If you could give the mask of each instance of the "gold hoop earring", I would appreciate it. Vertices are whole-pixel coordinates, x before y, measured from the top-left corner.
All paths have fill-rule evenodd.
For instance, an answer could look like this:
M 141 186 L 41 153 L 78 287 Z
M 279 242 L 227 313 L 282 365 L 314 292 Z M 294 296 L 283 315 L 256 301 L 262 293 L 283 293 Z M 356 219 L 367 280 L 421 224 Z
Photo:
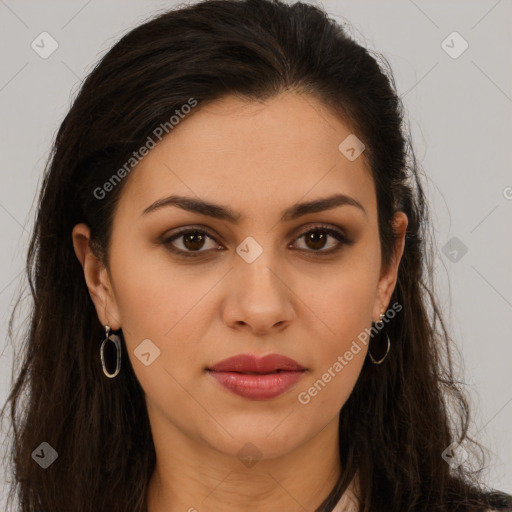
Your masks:
M 385 360 L 389 352 L 390 348 L 390 341 L 389 336 L 386 332 L 387 342 L 387 348 L 386 352 L 382 358 L 378 360 L 375 360 L 370 351 L 370 349 L 368 349 L 368 354 L 373 364 L 379 365 L 380 364 Z M 376 322 L 378 323 L 382 323 L 382 320 L 385 315 L 381 313 L 380 318 L 380 322 Z
M 387 349 L 385 355 L 379 360 L 375 360 L 370 351 L 369 349 L 368 352 L 370 358 L 373 363 L 377 365 L 382 363 L 386 358 L 389 352 L 390 348 L 390 342 L 389 335 L 386 334 L 387 340 Z

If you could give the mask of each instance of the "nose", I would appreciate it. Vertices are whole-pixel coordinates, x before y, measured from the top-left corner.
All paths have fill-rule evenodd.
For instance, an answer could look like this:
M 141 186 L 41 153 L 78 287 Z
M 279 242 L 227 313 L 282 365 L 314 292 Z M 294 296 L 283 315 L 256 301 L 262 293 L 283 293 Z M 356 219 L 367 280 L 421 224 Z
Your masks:
M 241 258 L 235 262 L 235 267 L 231 273 L 229 287 L 225 301 L 223 315 L 225 323 L 233 329 L 245 330 L 253 334 L 262 335 L 276 332 L 285 329 L 289 325 L 295 314 L 293 305 L 294 295 L 284 274 L 275 263 L 275 259 L 271 260 L 267 252 L 263 252 L 253 263 L 248 263 Z

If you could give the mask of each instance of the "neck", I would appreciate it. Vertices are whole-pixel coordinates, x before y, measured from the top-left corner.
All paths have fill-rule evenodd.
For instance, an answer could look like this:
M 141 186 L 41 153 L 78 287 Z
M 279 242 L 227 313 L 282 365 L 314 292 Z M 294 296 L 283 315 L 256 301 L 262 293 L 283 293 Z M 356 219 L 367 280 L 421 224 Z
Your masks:
M 166 436 L 153 436 L 161 441 L 155 444 L 157 458 L 155 470 L 150 480 L 147 493 L 147 512 L 239 512 L 243 511 L 260 512 L 278 511 L 297 512 L 316 509 L 328 495 L 336 483 L 341 473 L 338 444 L 338 414 L 324 429 L 308 441 L 287 454 L 273 458 L 256 455 L 252 461 L 229 455 L 190 439 L 177 430 Z

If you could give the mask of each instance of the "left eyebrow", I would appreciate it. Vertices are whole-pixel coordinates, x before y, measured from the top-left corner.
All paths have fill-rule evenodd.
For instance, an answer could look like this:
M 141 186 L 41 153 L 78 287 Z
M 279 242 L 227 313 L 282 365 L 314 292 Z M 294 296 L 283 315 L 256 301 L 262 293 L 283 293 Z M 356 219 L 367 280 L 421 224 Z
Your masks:
M 244 217 L 238 212 L 236 212 L 227 206 L 216 204 L 192 197 L 172 195 L 156 201 L 144 209 L 142 216 L 164 207 L 175 206 L 188 211 L 197 213 L 233 223 L 239 223 Z M 343 194 L 336 194 L 331 196 L 293 205 L 285 210 L 282 215 L 280 221 L 285 222 L 293 220 L 305 215 L 323 211 L 346 205 L 356 207 L 367 216 L 367 212 L 361 203 L 354 198 Z

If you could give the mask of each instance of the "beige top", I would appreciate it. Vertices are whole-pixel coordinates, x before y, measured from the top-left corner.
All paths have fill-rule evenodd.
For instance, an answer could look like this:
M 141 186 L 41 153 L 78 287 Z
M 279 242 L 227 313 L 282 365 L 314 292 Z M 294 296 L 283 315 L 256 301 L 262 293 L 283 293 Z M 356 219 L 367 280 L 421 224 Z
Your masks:
M 357 480 L 357 473 L 338 502 L 335 506 L 332 512 L 358 512 L 358 500 L 356 496 L 357 490 L 358 478 Z
M 357 500 L 349 499 L 345 492 L 334 508 L 332 512 L 358 512 Z

